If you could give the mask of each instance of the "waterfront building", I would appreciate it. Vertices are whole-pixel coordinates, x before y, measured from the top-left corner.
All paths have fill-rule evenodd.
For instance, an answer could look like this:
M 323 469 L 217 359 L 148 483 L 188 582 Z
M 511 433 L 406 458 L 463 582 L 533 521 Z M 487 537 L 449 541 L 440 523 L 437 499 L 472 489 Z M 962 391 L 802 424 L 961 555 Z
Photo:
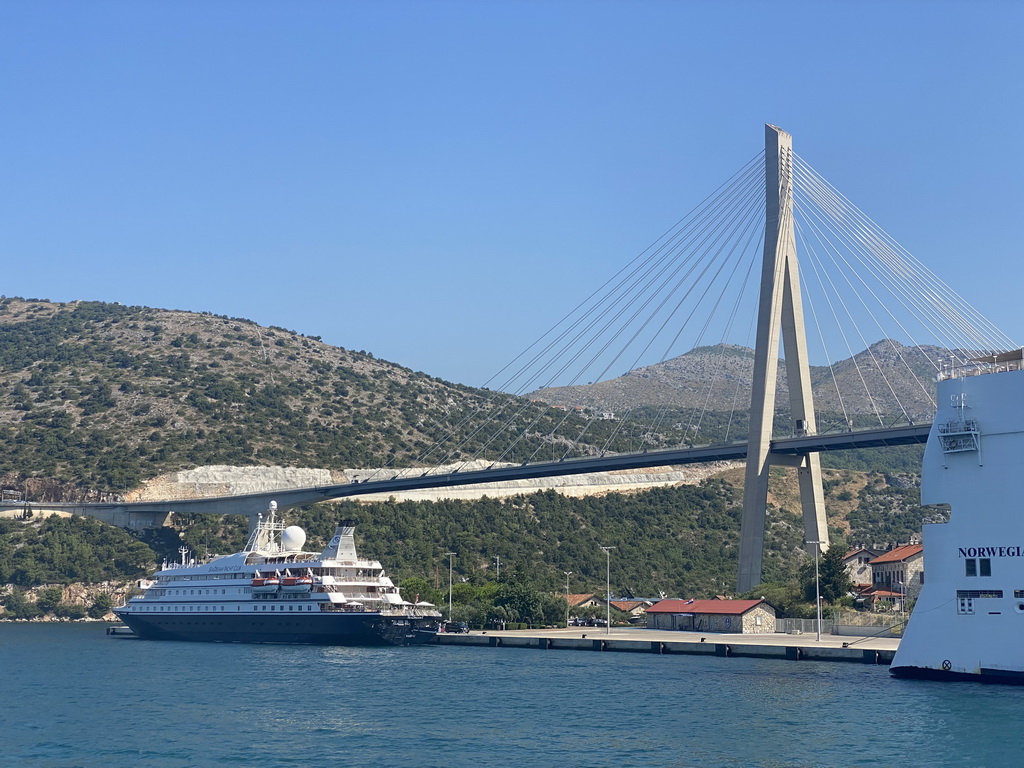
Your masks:
M 605 606 L 605 600 L 602 599 L 591 593 L 585 594 L 570 594 L 566 597 L 570 609 L 600 608 Z
M 876 612 L 901 610 L 901 602 L 904 596 L 902 592 L 871 586 L 861 588 L 856 594 L 856 600 L 862 603 L 865 608 Z
M 648 628 L 687 631 L 755 634 L 776 632 L 776 610 L 763 600 L 741 600 L 725 599 L 699 600 L 665 599 L 646 609 Z
M 614 608 L 633 617 L 642 617 L 645 613 L 647 608 L 655 604 L 649 600 L 612 600 L 610 605 Z
M 923 547 L 919 541 L 912 540 L 910 544 L 899 546 L 871 560 L 869 564 L 872 572 L 872 587 L 876 590 L 883 590 L 906 599 L 916 599 L 924 582 L 924 568 Z
M 883 554 L 883 551 L 861 547 L 852 550 L 844 556 L 843 562 L 850 579 L 853 588 L 870 587 L 873 583 L 871 561 Z

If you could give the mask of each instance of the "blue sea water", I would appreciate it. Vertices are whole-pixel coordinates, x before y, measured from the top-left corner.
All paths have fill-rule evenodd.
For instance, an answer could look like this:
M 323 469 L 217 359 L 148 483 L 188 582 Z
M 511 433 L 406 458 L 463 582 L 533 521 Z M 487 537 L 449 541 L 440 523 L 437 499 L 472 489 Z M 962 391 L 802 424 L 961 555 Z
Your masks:
M 356 649 L 352 648 L 178 643 L 107 637 L 101 624 L 0 624 L 0 765 L 33 768 L 264 766 L 643 766 L 999 766 L 1019 764 L 1024 723 L 1024 689 L 967 683 L 951 684 L 890 679 L 886 668 L 853 664 L 546 650 L 441 647 Z

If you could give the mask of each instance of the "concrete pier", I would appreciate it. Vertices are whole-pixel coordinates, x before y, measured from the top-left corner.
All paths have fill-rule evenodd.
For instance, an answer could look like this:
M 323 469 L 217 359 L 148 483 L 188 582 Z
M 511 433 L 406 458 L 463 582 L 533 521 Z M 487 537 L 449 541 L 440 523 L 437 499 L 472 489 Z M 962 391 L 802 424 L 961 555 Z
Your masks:
M 899 645 L 899 638 L 862 638 L 826 635 L 819 641 L 812 635 L 762 634 L 757 635 L 702 633 L 626 628 L 612 628 L 611 633 L 602 628 L 573 628 L 563 629 L 472 632 L 468 634 L 438 634 L 438 643 L 444 645 L 475 646 L 553 650 L 574 650 L 693 655 L 714 655 L 724 657 L 744 657 L 843 662 L 889 665 Z

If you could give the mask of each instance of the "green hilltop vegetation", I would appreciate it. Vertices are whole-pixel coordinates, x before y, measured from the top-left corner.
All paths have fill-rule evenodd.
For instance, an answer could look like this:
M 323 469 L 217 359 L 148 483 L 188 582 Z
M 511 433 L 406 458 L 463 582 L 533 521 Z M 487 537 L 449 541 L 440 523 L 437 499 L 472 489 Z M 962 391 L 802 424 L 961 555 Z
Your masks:
M 490 431 L 477 429 L 494 414 L 517 412 L 516 421 L 530 431 L 509 455 L 509 461 L 559 457 L 586 427 L 583 451 L 595 452 L 609 440 L 611 450 L 629 450 L 635 443 L 632 435 L 613 436 L 613 423 L 593 421 L 507 395 L 446 382 L 373 357 L 371 353 L 348 351 L 278 327 L 263 328 L 246 319 L 91 302 L 60 303 L 5 298 L 0 299 L 0 441 L 6 448 L 0 456 L 0 476 L 9 488 L 28 485 L 36 491 L 117 493 L 162 473 L 210 464 L 324 467 L 415 466 L 417 457 L 443 439 L 461 447 L 451 459 L 468 457 L 483 449 Z M 508 435 L 486 446 L 487 456 L 499 456 L 515 438 Z
M 511 458 L 556 458 L 586 428 L 584 451 L 637 449 L 641 425 L 613 434 L 617 421 L 591 420 L 507 395 L 453 384 L 356 352 L 326 345 L 318 339 L 236 318 L 93 302 L 68 303 L 0 297 L 0 483 L 38 500 L 91 499 L 125 491 L 156 475 L 207 464 L 343 467 L 415 465 L 422 452 L 449 434 L 466 443 L 457 458 L 476 454 L 487 438 L 476 430 L 493 413 L 515 407 L 519 423 L 534 425 Z M 734 585 L 742 493 L 735 478 L 707 480 L 700 485 L 572 499 L 548 492 L 499 500 L 325 504 L 289 512 L 289 520 L 308 529 L 310 550 L 323 545 L 339 519 L 355 519 L 361 552 L 384 562 L 398 581 L 423 594 L 445 581 L 446 551 L 456 551 L 455 571 L 463 592 L 493 590 L 493 557 L 502 558 L 502 581 L 545 592 L 564 591 L 564 571 L 573 571 L 572 591 L 603 591 L 604 563 L 599 545 L 616 546 L 611 562 L 614 591 L 642 596 L 728 594 Z M 138 537 L 84 518 L 0 521 L 0 583 L 17 586 L 4 602 L 18 601 L 18 590 L 48 584 L 92 583 L 139 578 L 163 558 L 174 558 L 183 539 L 197 554 L 234 552 L 245 540 L 244 518 L 176 515 L 177 530 L 150 531 Z M 913 453 L 889 450 L 891 454 L 843 454 L 841 470 L 827 473 L 826 489 L 837 545 L 891 543 L 919 530 L 924 512 L 917 506 L 916 478 L 896 471 L 917 471 Z M 783 492 L 770 509 L 765 567 L 768 581 L 791 584 L 805 560 L 798 506 Z M 678 444 L 687 427 L 685 410 L 640 414 L 672 425 L 645 439 L 648 449 Z M 507 444 L 486 445 L 485 458 L 498 456 Z M 727 428 L 712 415 L 712 433 Z
M 65 518 L 53 516 L 47 518 L 37 526 L 29 526 L 19 521 L 0 519 L 0 582 L 27 587 L 45 584 L 95 583 L 144 576 L 153 565 L 154 553 L 150 547 L 127 532 L 92 519 L 83 517 Z

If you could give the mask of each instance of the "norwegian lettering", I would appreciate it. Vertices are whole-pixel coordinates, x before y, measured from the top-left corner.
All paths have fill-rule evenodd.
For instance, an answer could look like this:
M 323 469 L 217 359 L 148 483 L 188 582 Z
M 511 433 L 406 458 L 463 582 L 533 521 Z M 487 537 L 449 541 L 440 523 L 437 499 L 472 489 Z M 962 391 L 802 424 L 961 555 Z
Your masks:
M 996 557 L 1020 557 L 1024 556 L 1024 547 L 1018 546 L 981 546 L 979 547 L 958 547 L 958 555 L 961 558 Z

